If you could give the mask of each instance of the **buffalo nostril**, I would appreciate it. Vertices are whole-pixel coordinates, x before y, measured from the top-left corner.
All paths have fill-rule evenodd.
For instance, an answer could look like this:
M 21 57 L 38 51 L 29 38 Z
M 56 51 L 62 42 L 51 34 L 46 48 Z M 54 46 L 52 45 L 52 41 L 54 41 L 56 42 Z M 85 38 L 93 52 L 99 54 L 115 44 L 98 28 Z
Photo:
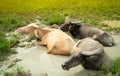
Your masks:
M 111 47 L 115 45 L 116 44 L 112 43 L 108 45 Z
M 112 45 L 114 46 L 115 44 L 113 41 Z
M 63 70 L 65 67 L 65 65 L 62 65 Z
M 66 65 L 62 65 L 62 68 L 65 70 L 69 70 L 69 69 Z

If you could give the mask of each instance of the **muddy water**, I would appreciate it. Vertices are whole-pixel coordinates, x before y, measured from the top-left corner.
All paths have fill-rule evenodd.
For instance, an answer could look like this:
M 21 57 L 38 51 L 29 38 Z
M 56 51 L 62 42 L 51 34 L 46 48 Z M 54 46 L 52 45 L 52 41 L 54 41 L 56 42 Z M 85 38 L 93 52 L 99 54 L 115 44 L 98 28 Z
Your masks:
M 115 46 L 111 47 L 106 47 L 104 48 L 105 50 L 105 54 L 106 52 L 104 63 L 109 65 L 110 63 L 111 65 L 112 61 L 119 57 L 120 57 L 120 35 L 113 35 L 114 40 L 115 42 Z
M 65 71 L 61 68 L 61 64 L 65 62 L 69 57 L 70 56 L 64 56 L 54 55 L 48 54 L 46 53 L 47 49 L 46 47 L 42 46 L 35 46 L 31 48 L 25 48 L 17 47 L 16 49 L 18 52 L 17 56 L 18 58 L 22 58 L 23 60 L 17 63 L 18 64 L 23 66 L 26 70 L 30 70 L 30 71 L 32 74 L 32 76 L 93 76 L 97 73 L 95 71 L 87 70 L 86 70 L 80 65 L 69 70 L 70 71 Z M 120 35 L 113 35 L 116 45 L 113 47 L 105 47 L 106 58 L 104 62 L 107 63 L 105 64 L 111 63 L 112 60 L 118 57 L 120 57 Z

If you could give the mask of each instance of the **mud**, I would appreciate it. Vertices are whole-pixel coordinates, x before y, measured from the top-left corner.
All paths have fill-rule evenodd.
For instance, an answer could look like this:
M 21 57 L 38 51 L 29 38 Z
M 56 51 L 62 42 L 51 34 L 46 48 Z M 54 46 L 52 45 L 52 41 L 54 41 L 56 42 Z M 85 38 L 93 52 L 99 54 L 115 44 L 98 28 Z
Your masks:
M 95 72 L 94 71 L 90 71 L 84 70 L 84 69 L 81 65 L 74 68 L 69 71 L 65 71 L 61 68 L 61 64 L 63 64 L 69 57 L 70 56 L 65 56 L 55 55 L 47 54 L 46 51 L 47 50 L 46 47 L 38 46 L 34 46 L 36 47 L 33 47 L 29 49 L 25 49 L 25 48 L 23 49 L 17 48 L 18 52 L 19 52 L 18 57 L 22 57 L 23 60 L 20 62 L 18 62 L 18 64 L 24 66 L 24 67 L 26 70 L 30 70 L 30 72 L 31 72 L 33 76 L 39 76 L 41 74 L 46 73 L 47 75 L 48 76 L 78 76 L 82 74 L 84 76 L 89 76 L 87 75 L 91 76 L 95 75 Z
M 65 56 L 55 55 L 47 54 L 47 49 L 46 47 L 37 45 L 37 42 L 35 43 L 36 45 L 30 48 L 26 47 L 17 47 L 16 50 L 18 53 L 16 56 L 18 58 L 23 60 L 18 62 L 17 63 L 17 64 L 23 66 L 25 70 L 30 70 L 30 71 L 32 74 L 32 76 L 94 76 L 96 73 L 96 71 L 88 70 L 85 69 L 80 65 L 71 69 L 68 71 L 66 71 L 61 68 L 61 64 L 63 64 L 69 57 L 70 56 Z M 104 59 L 104 63 L 107 64 L 111 64 L 113 60 L 119 57 L 120 57 L 120 35 L 111 35 L 114 37 L 115 45 L 116 46 L 110 47 L 105 47 L 106 58 Z M 75 41 L 77 41 L 76 39 Z

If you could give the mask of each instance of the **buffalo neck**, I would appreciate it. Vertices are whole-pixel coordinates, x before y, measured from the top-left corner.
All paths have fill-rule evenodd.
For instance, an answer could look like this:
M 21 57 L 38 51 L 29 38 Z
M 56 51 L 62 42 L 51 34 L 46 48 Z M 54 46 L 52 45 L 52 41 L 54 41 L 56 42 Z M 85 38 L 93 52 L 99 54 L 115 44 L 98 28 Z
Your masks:
M 50 29 L 40 28 L 38 28 L 38 38 L 41 39 L 42 38 L 51 31 Z

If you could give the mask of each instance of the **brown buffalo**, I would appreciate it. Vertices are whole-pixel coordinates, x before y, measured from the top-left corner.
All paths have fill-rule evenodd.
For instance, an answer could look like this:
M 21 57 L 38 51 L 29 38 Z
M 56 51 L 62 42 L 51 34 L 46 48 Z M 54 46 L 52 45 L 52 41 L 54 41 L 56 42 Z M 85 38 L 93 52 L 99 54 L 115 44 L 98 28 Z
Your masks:
M 20 33 L 33 34 L 34 35 L 41 40 L 39 43 L 39 45 L 43 45 L 47 46 L 48 50 L 47 53 L 51 54 L 62 55 L 69 55 L 71 50 L 72 50 L 73 47 L 75 43 L 73 39 L 68 35 L 61 31 L 62 30 L 56 29 L 42 28 L 33 23 L 31 24 L 30 24 L 24 27 L 22 27 L 18 29 Z

